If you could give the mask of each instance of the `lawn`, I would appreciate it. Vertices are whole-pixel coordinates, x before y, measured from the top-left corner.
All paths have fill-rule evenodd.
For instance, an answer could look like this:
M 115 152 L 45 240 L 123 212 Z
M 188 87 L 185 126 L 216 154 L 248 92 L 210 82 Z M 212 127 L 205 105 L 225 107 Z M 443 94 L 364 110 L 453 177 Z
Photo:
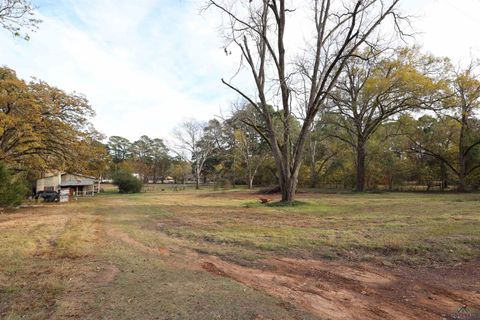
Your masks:
M 256 193 L 244 191 L 157 191 L 126 196 L 110 193 L 65 204 L 45 205 L 40 208 L 22 209 L 0 216 L 0 319 L 420 319 L 438 319 L 462 305 L 480 309 L 480 194 L 425 194 L 421 193 L 339 194 L 300 193 L 296 205 L 260 204 Z

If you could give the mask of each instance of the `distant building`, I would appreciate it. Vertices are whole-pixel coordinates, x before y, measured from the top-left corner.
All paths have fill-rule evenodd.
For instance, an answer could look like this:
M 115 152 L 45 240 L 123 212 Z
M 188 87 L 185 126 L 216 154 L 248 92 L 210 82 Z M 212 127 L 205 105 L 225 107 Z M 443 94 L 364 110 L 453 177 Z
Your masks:
M 163 183 L 167 184 L 171 184 L 175 183 L 175 179 L 174 178 L 170 176 L 166 176 L 163 181 Z
M 36 192 L 43 191 L 54 191 L 59 192 L 62 190 L 68 190 L 69 196 L 85 196 L 89 195 L 92 196 L 100 191 L 100 181 L 92 177 L 78 174 L 64 173 L 59 173 L 42 178 L 37 180 L 36 185 Z

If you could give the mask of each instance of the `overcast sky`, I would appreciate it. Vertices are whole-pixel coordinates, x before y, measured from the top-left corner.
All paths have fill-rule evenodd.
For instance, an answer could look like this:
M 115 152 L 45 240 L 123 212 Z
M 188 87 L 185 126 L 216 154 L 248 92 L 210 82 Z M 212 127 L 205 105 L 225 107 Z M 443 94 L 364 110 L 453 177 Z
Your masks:
M 38 32 L 34 33 L 28 42 L 12 36 L 4 31 L 0 31 L 0 64 L 15 69 L 20 77 L 27 80 L 35 76 L 67 91 L 76 91 L 86 95 L 97 113 L 93 124 L 107 136 L 120 135 L 133 140 L 144 134 L 162 138 L 168 137 L 174 126 L 183 120 L 190 118 L 206 120 L 229 109 L 229 104 L 237 99 L 235 95 L 221 85 L 220 78 L 231 76 L 237 66 L 230 58 L 225 56 L 217 29 L 219 22 L 210 15 L 199 15 L 199 8 L 204 1 L 180 0 L 37 0 L 39 15 L 43 21 Z M 438 55 L 451 57 L 455 61 L 469 59 L 473 56 L 480 57 L 480 42 L 476 34 L 480 27 L 480 0 L 402 0 L 404 11 L 416 16 L 414 26 L 418 34 L 416 39 L 425 49 Z

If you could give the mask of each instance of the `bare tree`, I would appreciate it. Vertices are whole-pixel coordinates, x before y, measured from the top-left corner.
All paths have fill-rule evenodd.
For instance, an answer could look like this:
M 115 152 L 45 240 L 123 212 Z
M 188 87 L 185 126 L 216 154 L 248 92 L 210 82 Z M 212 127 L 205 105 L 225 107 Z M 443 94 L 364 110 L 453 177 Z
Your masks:
M 306 155 L 306 160 L 310 167 L 310 187 L 315 189 L 323 171 L 327 170 L 329 165 L 331 164 L 340 152 L 339 148 L 341 147 L 336 144 L 333 144 L 331 140 L 332 136 L 328 129 L 329 124 L 321 118 L 316 121 L 307 138 Z
M 252 132 L 244 128 L 244 130 L 240 129 L 236 129 L 234 132 L 234 137 L 236 144 L 236 148 L 239 152 L 240 158 L 245 170 L 249 190 L 253 188 L 253 183 L 258 170 L 265 160 L 266 156 L 265 150 L 262 150 L 262 144 L 257 140 L 256 133 Z
M 16 36 L 20 36 L 27 40 L 29 39 L 28 32 L 32 32 L 36 30 L 41 20 L 35 18 L 35 7 L 29 0 L 0 0 L 0 26 L 9 31 Z M 22 30 L 26 30 L 24 34 L 22 34 Z
M 294 200 L 297 186 L 299 170 L 303 160 L 307 137 L 316 115 L 323 106 L 327 97 L 347 63 L 363 45 L 369 45 L 369 39 L 375 36 L 382 22 L 390 17 L 394 19 L 392 24 L 398 31 L 402 18 L 396 10 L 400 0 L 354 0 L 338 2 L 329 0 L 314 0 L 309 16 L 302 15 L 305 5 L 293 9 L 287 2 L 293 5 L 293 1 L 279 0 L 248 1 L 237 0 L 210 0 L 207 7 L 218 9 L 223 15 L 228 24 L 223 27 L 228 45 L 233 45 L 238 48 L 241 55 L 242 62 L 253 78 L 254 89 L 242 88 L 222 79 L 223 83 L 247 100 L 262 116 L 266 125 L 265 131 L 259 132 L 270 146 L 279 174 L 279 182 L 282 193 L 282 201 L 289 202 Z M 308 28 L 310 22 L 313 39 L 308 39 L 302 49 L 290 43 L 303 35 L 288 34 L 288 26 L 295 16 L 300 17 L 304 28 Z M 299 117 L 298 112 L 302 107 L 301 128 L 300 133 L 293 135 L 291 129 L 291 118 Z M 272 117 L 272 110 L 271 106 L 276 106 L 281 116 L 282 130 L 275 129 Z M 296 4 L 305 2 L 295 0 Z M 227 54 L 232 51 L 226 48 Z
M 206 160 L 210 157 L 214 150 L 216 145 L 216 140 L 211 135 L 207 135 L 204 129 L 207 127 L 207 123 L 201 122 L 195 120 L 191 120 L 183 123 L 172 132 L 176 140 L 172 150 L 178 154 L 182 159 L 193 164 L 196 181 L 196 189 L 199 189 L 202 171 Z

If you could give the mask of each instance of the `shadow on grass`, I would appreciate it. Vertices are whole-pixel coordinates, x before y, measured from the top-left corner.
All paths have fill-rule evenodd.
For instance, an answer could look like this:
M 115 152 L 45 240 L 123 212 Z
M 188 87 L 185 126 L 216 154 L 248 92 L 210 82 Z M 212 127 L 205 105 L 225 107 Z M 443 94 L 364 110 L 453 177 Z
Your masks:
M 245 203 L 244 206 L 246 208 L 260 208 L 264 207 L 277 208 L 288 208 L 305 207 L 310 206 L 313 204 L 311 203 L 297 200 L 290 202 L 274 201 L 266 203 L 263 203 L 258 201 Z
M 279 208 L 286 207 L 295 207 L 308 206 L 312 204 L 308 202 L 295 200 L 296 201 L 284 202 L 280 201 L 270 202 L 266 204 L 265 205 L 269 207 L 281 207 Z

